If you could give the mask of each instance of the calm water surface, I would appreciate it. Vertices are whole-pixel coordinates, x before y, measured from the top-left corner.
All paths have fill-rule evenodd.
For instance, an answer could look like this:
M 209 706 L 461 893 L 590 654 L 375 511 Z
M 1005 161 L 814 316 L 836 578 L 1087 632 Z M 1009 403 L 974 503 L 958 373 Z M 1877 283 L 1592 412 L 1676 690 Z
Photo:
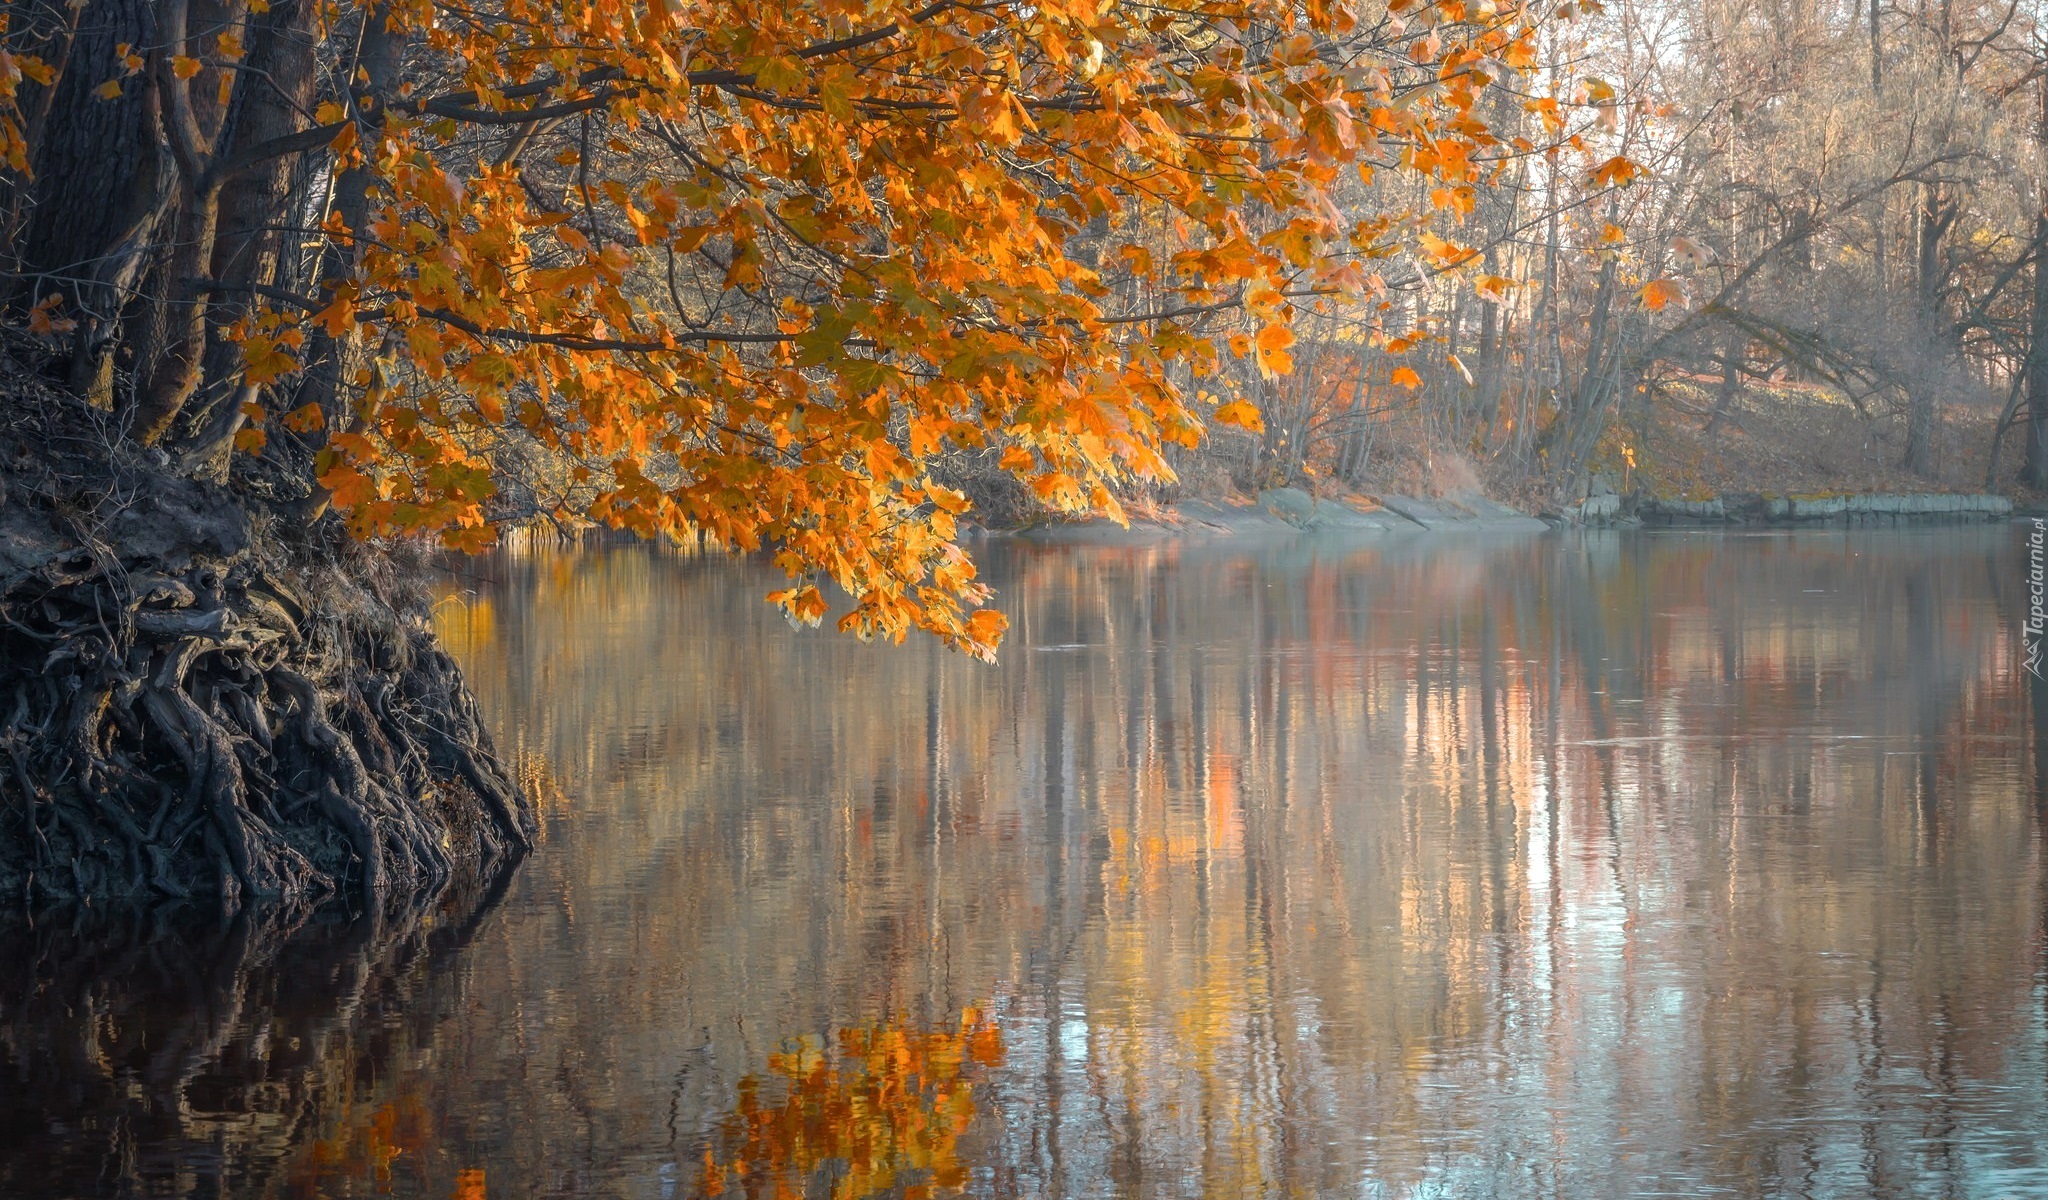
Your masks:
M 251 923 L 13 928 L 9 956 L 32 969 L 0 988 L 0 1193 L 509 1197 L 872 1196 L 2048 1196 L 2048 817 L 2018 645 L 2026 556 L 2010 529 L 1883 534 L 1655 535 L 1276 548 L 985 549 L 1014 626 L 999 666 L 790 629 L 759 600 L 775 580 L 747 565 L 633 549 L 483 561 L 452 587 L 440 616 L 509 752 L 547 796 L 545 842 L 496 897 L 466 893 L 411 921 L 308 923 L 287 939 Z

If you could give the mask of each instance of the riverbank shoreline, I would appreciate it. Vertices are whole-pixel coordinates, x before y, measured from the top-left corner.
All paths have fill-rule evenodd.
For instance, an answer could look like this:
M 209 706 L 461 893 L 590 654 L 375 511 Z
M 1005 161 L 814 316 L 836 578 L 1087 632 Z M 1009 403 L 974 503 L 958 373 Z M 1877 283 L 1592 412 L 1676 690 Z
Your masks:
M 1183 539 L 1279 538 L 1304 535 L 1407 536 L 1422 534 L 1525 536 L 1572 528 L 1602 529 L 1871 528 L 1996 523 L 2024 516 L 2008 497 L 1990 494 L 1888 493 L 1781 496 L 1754 492 L 1692 500 L 1600 494 L 1557 511 L 1531 514 L 1470 491 L 1429 499 L 1398 495 L 1318 497 L 1296 488 L 1281 488 L 1250 497 L 1187 500 L 1131 514 L 1126 525 L 1101 517 L 1039 523 L 1016 529 L 987 531 L 990 536 L 1062 545 L 1140 545 Z

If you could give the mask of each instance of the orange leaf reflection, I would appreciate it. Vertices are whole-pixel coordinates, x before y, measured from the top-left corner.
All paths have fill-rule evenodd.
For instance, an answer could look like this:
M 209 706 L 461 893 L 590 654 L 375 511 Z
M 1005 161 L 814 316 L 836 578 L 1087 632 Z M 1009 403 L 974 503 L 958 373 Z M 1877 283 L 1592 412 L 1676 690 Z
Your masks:
M 719 1125 L 703 1156 L 702 1194 L 778 1198 L 812 1194 L 828 1181 L 833 1200 L 855 1200 L 898 1188 L 908 1197 L 961 1188 L 966 1178 L 957 1143 L 974 1119 L 973 1075 L 1002 1061 L 1001 1031 L 978 1009 L 968 1008 L 953 1028 L 919 1032 L 899 1022 L 840 1030 L 830 1042 L 808 1037 L 787 1051 L 769 1056 L 766 1072 L 741 1079 L 737 1104 Z
M 418 1165 L 423 1149 L 432 1142 L 431 1121 L 419 1097 L 409 1091 L 373 1107 L 342 1112 L 332 1135 L 314 1141 L 291 1174 L 288 1190 L 292 1196 L 311 1198 L 351 1190 L 351 1185 L 366 1184 L 378 1190 L 388 1190 L 393 1181 L 394 1165 L 402 1161 Z M 482 1200 L 482 1172 L 478 1172 L 476 1192 L 458 1192 L 458 1200 Z

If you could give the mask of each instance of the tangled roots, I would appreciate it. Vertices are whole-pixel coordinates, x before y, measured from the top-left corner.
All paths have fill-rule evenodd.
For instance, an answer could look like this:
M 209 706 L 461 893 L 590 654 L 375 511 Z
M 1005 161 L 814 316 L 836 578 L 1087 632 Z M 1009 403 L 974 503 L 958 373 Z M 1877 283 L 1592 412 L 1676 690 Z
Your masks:
M 0 440 L 0 789 L 0 888 L 17 896 L 270 896 L 309 901 L 343 889 L 367 894 L 425 892 L 526 848 L 535 832 L 531 804 L 500 763 L 459 672 L 424 620 L 424 607 L 373 554 L 348 542 L 328 519 L 297 525 L 275 518 L 229 489 L 81 457 L 69 473 L 45 454 L 30 468 Z

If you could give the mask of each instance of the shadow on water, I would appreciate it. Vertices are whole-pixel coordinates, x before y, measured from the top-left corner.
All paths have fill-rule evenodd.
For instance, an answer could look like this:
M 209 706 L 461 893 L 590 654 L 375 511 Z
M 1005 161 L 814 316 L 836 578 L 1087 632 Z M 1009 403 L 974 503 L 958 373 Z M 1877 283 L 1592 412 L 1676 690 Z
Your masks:
M 391 904 L 374 913 L 245 906 L 230 916 L 189 906 L 111 909 L 69 906 L 0 915 L 0 1098 L 0 1197 L 192 1197 L 328 1193 L 328 1185 L 389 1183 L 395 1160 L 427 1129 L 421 1113 L 387 1082 L 432 1050 L 436 1027 L 463 1004 L 464 978 L 459 962 L 500 901 L 517 865 L 508 864 L 487 880 L 456 883 L 424 901 Z

